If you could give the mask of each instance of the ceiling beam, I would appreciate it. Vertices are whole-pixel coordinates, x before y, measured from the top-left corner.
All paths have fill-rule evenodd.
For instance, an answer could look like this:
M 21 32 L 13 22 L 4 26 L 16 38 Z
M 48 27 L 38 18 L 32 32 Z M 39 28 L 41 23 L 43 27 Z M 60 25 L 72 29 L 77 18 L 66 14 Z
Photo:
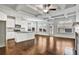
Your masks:
M 49 16 L 53 16 L 60 15 L 65 13 L 68 14 L 66 13 L 76 12 L 75 8 L 76 10 L 76 6 L 74 7 L 73 7 L 66 9 L 58 11 L 52 13 L 52 11 L 49 15 Z
M 60 10 L 65 9 L 66 5 L 67 4 L 59 4 L 58 6 L 62 9 Z
M 22 9 L 24 5 L 20 4 L 16 6 L 16 9 L 17 11 Z
M 25 5 L 36 11 L 37 13 L 42 14 L 44 13 L 43 10 L 42 10 L 34 5 Z

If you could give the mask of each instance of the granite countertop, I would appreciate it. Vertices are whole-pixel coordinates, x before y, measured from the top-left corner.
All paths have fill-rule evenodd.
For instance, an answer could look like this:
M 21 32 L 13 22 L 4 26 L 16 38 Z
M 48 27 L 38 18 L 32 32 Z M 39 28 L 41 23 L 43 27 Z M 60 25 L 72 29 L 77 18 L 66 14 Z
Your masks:
M 53 37 L 57 37 L 66 38 L 70 38 L 75 39 L 75 37 L 71 37 L 65 36 L 58 35 L 54 35 Z
M 49 34 L 34 34 L 37 36 L 37 35 L 40 36 L 38 35 L 43 36 L 49 36 Z

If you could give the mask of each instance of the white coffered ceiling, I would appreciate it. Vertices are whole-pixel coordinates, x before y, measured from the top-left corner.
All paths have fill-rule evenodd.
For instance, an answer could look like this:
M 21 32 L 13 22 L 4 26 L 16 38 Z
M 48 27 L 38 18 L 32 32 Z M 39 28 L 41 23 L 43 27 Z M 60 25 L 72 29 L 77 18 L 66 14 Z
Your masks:
M 13 10 L 22 11 L 26 13 L 28 13 L 35 16 L 39 17 L 48 18 L 48 15 L 52 14 L 54 13 L 52 12 L 56 12 L 70 8 L 76 6 L 76 4 L 52 4 L 55 9 L 56 7 L 56 10 L 54 11 L 53 10 L 51 11 L 50 9 L 49 13 L 45 13 L 43 10 L 44 9 L 43 5 L 45 4 L 4 4 L 4 6 L 6 6 L 13 9 Z M 51 15 L 51 16 L 52 16 L 53 15 Z

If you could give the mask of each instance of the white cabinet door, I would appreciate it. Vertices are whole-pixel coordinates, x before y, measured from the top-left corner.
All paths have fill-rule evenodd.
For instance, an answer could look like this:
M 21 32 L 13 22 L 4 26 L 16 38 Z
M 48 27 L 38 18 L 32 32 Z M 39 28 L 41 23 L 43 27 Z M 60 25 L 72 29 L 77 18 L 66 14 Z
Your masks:
M 14 28 L 15 26 L 15 19 L 8 18 L 6 22 L 6 27 L 9 27 Z

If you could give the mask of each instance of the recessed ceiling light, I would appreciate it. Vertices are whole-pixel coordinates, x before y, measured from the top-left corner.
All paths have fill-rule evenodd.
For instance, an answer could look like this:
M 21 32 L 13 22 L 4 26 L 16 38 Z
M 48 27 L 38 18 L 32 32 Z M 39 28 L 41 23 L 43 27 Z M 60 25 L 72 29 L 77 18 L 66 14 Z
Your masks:
M 42 10 L 47 13 L 49 11 L 46 9 Z

